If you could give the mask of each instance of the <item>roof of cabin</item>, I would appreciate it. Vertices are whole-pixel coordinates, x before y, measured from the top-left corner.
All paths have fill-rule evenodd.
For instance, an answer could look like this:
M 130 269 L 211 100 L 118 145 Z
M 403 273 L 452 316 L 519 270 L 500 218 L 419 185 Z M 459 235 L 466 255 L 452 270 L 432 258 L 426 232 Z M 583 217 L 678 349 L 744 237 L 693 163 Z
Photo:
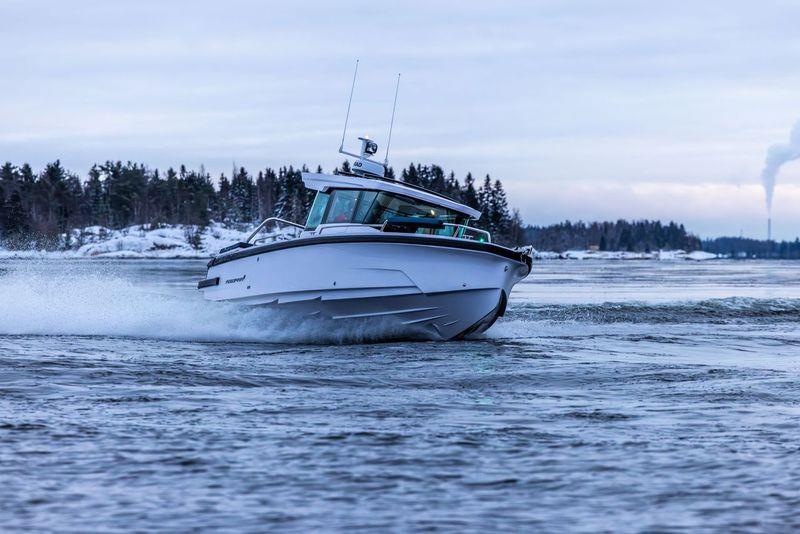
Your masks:
M 348 174 L 324 174 L 303 172 L 302 178 L 306 187 L 310 189 L 326 192 L 330 189 L 361 189 L 382 191 L 403 195 L 464 214 L 476 220 L 480 218 L 481 212 L 438 193 L 420 187 L 390 179 L 370 178 Z

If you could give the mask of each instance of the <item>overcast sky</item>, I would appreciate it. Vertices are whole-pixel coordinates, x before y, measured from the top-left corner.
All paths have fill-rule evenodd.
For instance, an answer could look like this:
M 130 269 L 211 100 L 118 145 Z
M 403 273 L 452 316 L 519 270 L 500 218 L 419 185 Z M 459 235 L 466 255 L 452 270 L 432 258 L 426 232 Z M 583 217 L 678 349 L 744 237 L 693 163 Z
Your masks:
M 233 161 L 251 168 L 305 163 L 330 169 L 342 160 L 337 153 L 355 58 L 361 58 L 348 143 L 354 148 L 358 134 L 367 133 L 385 147 L 396 73 L 403 72 L 390 161 L 397 168 L 412 162 L 439 163 L 462 178 L 466 171 L 501 178 L 526 222 L 542 224 L 571 219 L 659 218 L 680 220 L 699 235 L 765 235 L 764 193 L 759 178 L 768 145 L 785 141 L 800 112 L 800 3 L 791 1 L 648 2 L 636 1 L 417 2 L 136 1 L 0 0 L 0 160 L 41 166 L 58 157 L 70 169 L 84 175 L 91 163 L 108 159 L 135 160 L 160 168 L 181 164 L 229 173 Z M 787 165 L 779 175 L 774 204 L 774 234 L 783 239 L 800 235 L 800 161 Z

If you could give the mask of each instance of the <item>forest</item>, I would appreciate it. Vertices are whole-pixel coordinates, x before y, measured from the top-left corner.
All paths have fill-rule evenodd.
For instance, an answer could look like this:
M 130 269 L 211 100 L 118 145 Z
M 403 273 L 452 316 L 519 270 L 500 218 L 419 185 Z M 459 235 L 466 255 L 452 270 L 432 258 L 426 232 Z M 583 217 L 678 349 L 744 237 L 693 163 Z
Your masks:
M 679 250 L 692 251 L 701 249 L 701 242 L 699 238 L 687 232 L 683 225 L 672 222 L 665 224 L 660 221 L 643 220 L 630 222 L 622 219 L 615 222 L 597 222 L 589 223 L 568 221 L 544 227 L 528 226 L 523 229 L 523 241 L 532 245 L 539 250 L 562 252 L 568 250 L 584 250 L 594 247 L 601 251 L 651 252 L 657 250 Z
M 214 221 L 230 225 L 250 225 L 272 215 L 297 222 L 304 222 L 316 192 L 304 188 L 301 173 L 309 170 L 306 166 L 261 169 L 254 173 L 242 167 L 232 169 L 231 175 L 221 174 L 216 181 L 204 169 L 190 170 L 184 165 L 161 172 L 140 163 L 113 161 L 92 165 L 85 179 L 67 169 L 57 160 L 36 173 L 28 163 L 18 166 L 7 161 L 0 169 L 0 238 L 6 248 L 54 248 L 66 246 L 62 238 L 69 229 L 96 225 L 116 229 L 138 224 L 187 224 L 202 227 Z M 511 210 L 502 183 L 487 175 L 479 185 L 470 173 L 460 182 L 453 173 L 446 174 L 439 165 L 412 165 L 401 171 L 400 179 L 447 195 L 482 212 L 482 218 L 474 224 L 491 232 L 498 243 L 516 244 L 522 241 L 522 222 L 517 211 Z M 346 160 L 335 172 L 350 172 Z M 389 168 L 389 177 L 395 178 L 394 170 Z
M 222 173 L 215 180 L 204 168 L 190 169 L 183 165 L 163 171 L 135 162 L 108 161 L 92 165 L 85 178 L 67 169 L 57 160 L 36 171 L 28 164 L 16 165 L 8 161 L 0 167 L 0 245 L 12 249 L 65 247 L 64 237 L 70 229 L 96 225 L 116 229 L 138 224 L 160 225 L 185 224 L 202 227 L 214 221 L 233 226 L 248 226 L 272 215 L 304 223 L 315 193 L 303 187 L 301 173 L 308 170 L 308 166 L 267 168 L 252 172 L 243 167 L 234 168 L 229 175 Z M 800 258 L 800 242 L 770 242 L 737 238 L 720 238 L 702 241 L 678 223 L 655 221 L 564 222 L 547 226 L 525 226 L 517 210 L 513 209 L 501 181 L 487 175 L 479 181 L 469 172 L 460 181 L 452 171 L 448 173 L 439 165 L 410 164 L 397 175 L 389 168 L 388 176 L 441 193 L 480 211 L 483 216 L 472 224 L 492 232 L 494 241 L 508 245 L 533 245 L 537 250 L 558 251 L 596 247 L 600 250 L 645 252 L 662 249 L 702 250 L 737 257 Z M 346 160 L 332 172 L 350 172 Z
M 719 237 L 703 241 L 703 250 L 713 253 L 740 259 L 750 258 L 769 259 L 800 259 L 800 237 L 792 241 L 777 241 L 759 240 L 741 237 Z

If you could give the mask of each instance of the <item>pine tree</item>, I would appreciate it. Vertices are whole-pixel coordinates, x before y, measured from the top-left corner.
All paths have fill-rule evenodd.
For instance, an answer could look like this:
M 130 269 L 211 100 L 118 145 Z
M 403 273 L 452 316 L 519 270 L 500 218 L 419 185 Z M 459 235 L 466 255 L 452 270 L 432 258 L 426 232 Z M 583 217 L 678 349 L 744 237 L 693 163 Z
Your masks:
M 168 190 L 166 180 L 162 179 L 159 170 L 155 169 L 149 176 L 146 188 L 145 214 L 143 220 L 156 227 L 167 220 L 167 215 L 164 209 L 164 198 L 168 198 Z
M 221 172 L 219 181 L 215 214 L 215 219 L 223 223 L 227 222 L 230 216 L 231 204 L 231 184 L 225 174 Z
M 524 234 L 523 221 L 519 211 L 520 210 L 514 209 L 509 222 L 509 226 L 505 240 L 506 243 L 512 245 L 524 245 Z
M 407 169 L 403 169 L 401 175 L 402 181 L 412 185 L 421 185 L 421 183 L 417 171 L 417 169 L 412 162 Z
M 101 171 L 104 176 L 104 182 L 108 199 L 110 219 L 109 226 L 116 227 L 121 227 L 126 225 L 131 219 L 133 212 L 131 205 L 131 192 L 128 184 L 123 176 L 121 162 L 106 161 L 101 167 Z
M 282 169 L 282 181 L 283 188 L 280 206 L 281 217 L 291 221 L 299 221 L 303 220 L 305 208 L 305 204 L 303 196 L 304 187 L 302 181 L 301 172 L 290 166 Z
M 302 176 L 303 172 L 308 174 L 309 170 L 304 164 L 297 176 L 299 182 L 299 186 L 301 194 L 302 204 L 302 212 L 298 214 L 296 221 L 303 224 L 307 218 L 308 214 L 316 196 L 316 191 L 306 188 L 303 181 Z
M 108 226 L 109 222 L 108 203 L 104 185 L 101 179 L 101 173 L 99 168 L 96 164 L 91 167 L 89 174 L 89 178 L 86 183 L 84 188 L 85 202 L 84 212 L 86 217 L 85 221 L 92 225 Z
M 231 187 L 230 198 L 235 220 L 241 223 L 250 223 L 253 219 L 252 204 L 254 184 L 250 176 L 243 166 L 238 171 L 231 181 Z
M 1 221 L 3 230 L 2 237 L 6 239 L 18 240 L 31 230 L 29 217 L 24 208 L 21 196 L 19 191 L 13 191 L 9 196 L 5 205 L 3 221 Z
M 19 173 L 15 166 L 10 162 L 6 162 L 0 169 L 0 184 L 3 184 L 6 191 L 10 192 L 13 187 L 16 183 L 20 181 Z
M 446 181 L 445 185 L 445 189 L 444 193 L 455 200 L 461 202 L 461 187 L 453 171 L 451 171 Z
M 487 174 L 481 187 L 478 192 L 478 209 L 482 215 L 478 222 L 482 228 L 491 230 L 492 197 L 492 184 L 490 176 Z
M 39 211 L 45 218 L 40 222 L 38 230 L 47 234 L 53 234 L 57 232 L 59 228 L 59 209 L 61 206 L 60 201 L 64 195 L 66 177 L 66 173 L 59 159 L 46 165 L 35 185 L 35 201 L 40 207 Z
M 442 168 L 437 165 L 431 165 L 429 172 L 430 176 L 428 186 L 429 189 L 435 192 L 442 194 L 446 193 L 447 189 L 445 174 Z
M 489 215 L 490 224 L 493 232 L 497 233 L 501 236 L 506 236 L 510 226 L 510 215 L 506 195 L 500 180 L 495 180 L 494 184 L 491 191 Z
M 341 166 L 341 168 L 335 168 L 334 170 L 334 174 L 338 174 L 342 173 L 347 174 L 351 173 L 351 168 L 349 162 L 346 160 L 344 160 Z
M 165 181 L 167 195 L 164 201 L 163 209 L 165 213 L 167 221 L 171 224 L 177 224 L 179 220 L 180 192 L 178 174 L 171 166 L 167 171 Z M 185 169 L 182 164 L 180 169 Z
M 462 202 L 473 209 L 480 209 L 480 205 L 477 192 L 474 185 L 475 181 L 471 173 L 468 173 L 465 179 L 464 187 L 461 196 Z
M 263 181 L 258 188 L 260 207 L 260 219 L 264 219 L 275 215 L 276 211 L 276 204 L 280 194 L 279 185 L 276 173 L 273 169 L 268 167 L 265 171 Z
M 4 235 L 7 216 L 6 193 L 3 187 L 2 181 L 0 181 L 0 241 Z
M 58 232 L 66 234 L 68 243 L 71 234 L 70 230 L 74 227 L 79 225 L 81 221 L 81 210 L 83 194 L 83 190 L 79 177 L 71 173 L 67 173 L 64 185 L 57 200 L 59 205 L 58 216 Z
M 186 172 L 182 166 L 182 182 L 179 178 L 179 187 L 182 191 L 181 198 L 182 223 L 203 227 L 208 225 L 215 192 L 209 176 L 201 166 L 199 171 Z M 248 211 L 250 207 L 249 201 L 245 206 Z

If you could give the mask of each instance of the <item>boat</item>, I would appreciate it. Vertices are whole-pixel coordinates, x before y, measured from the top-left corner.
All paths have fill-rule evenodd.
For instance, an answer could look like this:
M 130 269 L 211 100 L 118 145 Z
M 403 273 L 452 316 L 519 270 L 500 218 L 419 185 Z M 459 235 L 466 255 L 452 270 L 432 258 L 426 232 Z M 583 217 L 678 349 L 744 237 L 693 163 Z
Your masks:
M 360 137 L 361 147 L 359 155 L 343 151 L 344 137 L 339 152 L 355 158 L 350 171 L 331 174 L 304 172 L 301 177 L 306 188 L 317 192 L 304 224 L 273 217 L 264 220 L 245 241 L 223 249 L 208 263 L 207 277 L 197 284 L 205 299 L 272 308 L 283 312 L 338 322 L 345 321 L 392 326 L 395 338 L 407 336 L 452 340 L 485 331 L 505 313 L 511 288 L 530 273 L 532 264 L 531 249 L 509 248 L 492 242 L 490 232 L 469 225 L 481 217 L 480 211 L 438 193 L 387 177 L 388 155 L 383 163 L 373 160 L 378 145 L 367 137 Z

